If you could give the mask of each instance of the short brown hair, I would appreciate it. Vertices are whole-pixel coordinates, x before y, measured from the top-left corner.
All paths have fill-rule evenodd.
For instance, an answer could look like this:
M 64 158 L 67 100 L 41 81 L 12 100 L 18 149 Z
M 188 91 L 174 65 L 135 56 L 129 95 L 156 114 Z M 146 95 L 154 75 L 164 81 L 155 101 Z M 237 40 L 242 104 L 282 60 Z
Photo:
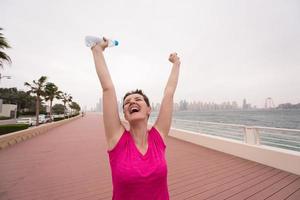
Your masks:
M 123 98 L 123 106 L 122 106 L 124 109 L 124 102 L 127 96 L 134 94 L 138 94 L 142 95 L 148 107 L 150 107 L 150 105 L 148 97 L 144 94 L 142 90 L 138 89 L 131 91 L 126 93 L 124 97 Z

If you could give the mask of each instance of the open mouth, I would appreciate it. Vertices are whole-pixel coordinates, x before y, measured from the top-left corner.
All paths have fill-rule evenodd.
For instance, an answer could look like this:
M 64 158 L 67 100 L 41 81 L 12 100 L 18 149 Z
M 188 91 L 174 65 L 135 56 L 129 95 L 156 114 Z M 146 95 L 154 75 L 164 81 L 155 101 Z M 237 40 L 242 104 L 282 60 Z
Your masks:
M 140 111 L 140 108 L 137 106 L 133 106 L 129 109 L 129 113 L 132 114 Z

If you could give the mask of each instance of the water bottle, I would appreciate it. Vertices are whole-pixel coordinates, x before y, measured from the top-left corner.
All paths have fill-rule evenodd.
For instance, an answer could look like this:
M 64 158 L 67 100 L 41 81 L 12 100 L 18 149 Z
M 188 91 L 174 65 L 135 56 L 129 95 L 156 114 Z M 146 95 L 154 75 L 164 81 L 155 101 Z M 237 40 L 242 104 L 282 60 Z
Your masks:
M 86 36 L 85 38 L 85 42 L 86 46 L 91 48 L 97 44 L 102 42 L 103 41 L 103 37 L 90 36 Z M 119 42 L 116 40 L 107 39 L 108 41 L 108 47 L 118 46 Z

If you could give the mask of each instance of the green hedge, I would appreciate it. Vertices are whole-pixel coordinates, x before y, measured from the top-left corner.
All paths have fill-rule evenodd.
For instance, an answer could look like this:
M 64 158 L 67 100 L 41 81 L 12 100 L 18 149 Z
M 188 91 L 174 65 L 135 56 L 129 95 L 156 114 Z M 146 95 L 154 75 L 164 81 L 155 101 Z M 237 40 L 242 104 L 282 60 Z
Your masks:
M 70 119 L 72 117 L 74 117 L 80 114 L 78 113 L 76 114 L 70 115 Z
M 9 124 L 7 125 L 0 125 L 0 135 L 2 135 L 13 132 L 23 130 L 28 128 L 30 126 L 27 124 Z
M 65 119 L 65 117 L 57 117 L 53 119 L 54 122 L 59 121 Z
M 12 119 L 10 117 L 0 116 L 0 120 L 5 120 Z

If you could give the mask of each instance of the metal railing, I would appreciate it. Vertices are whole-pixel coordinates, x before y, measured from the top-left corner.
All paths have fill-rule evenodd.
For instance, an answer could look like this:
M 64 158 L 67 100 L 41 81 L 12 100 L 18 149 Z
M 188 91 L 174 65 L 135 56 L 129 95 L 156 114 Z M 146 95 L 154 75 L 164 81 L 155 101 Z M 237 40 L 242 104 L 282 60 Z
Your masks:
M 256 129 L 259 135 L 260 140 L 259 143 L 265 145 L 287 149 L 298 151 L 300 151 L 300 130 L 294 129 L 273 128 L 267 127 L 263 127 L 255 126 L 254 128 Z
M 224 138 L 231 139 L 249 144 L 256 145 L 264 145 L 269 146 L 296 151 L 300 151 L 300 130 L 294 129 L 273 128 L 269 127 L 251 126 L 233 124 L 219 123 L 215 122 L 197 121 L 176 119 L 172 119 L 172 128 L 180 129 L 195 132 L 200 134 L 204 134 L 216 136 Z M 154 117 L 148 119 L 151 124 L 157 119 Z

